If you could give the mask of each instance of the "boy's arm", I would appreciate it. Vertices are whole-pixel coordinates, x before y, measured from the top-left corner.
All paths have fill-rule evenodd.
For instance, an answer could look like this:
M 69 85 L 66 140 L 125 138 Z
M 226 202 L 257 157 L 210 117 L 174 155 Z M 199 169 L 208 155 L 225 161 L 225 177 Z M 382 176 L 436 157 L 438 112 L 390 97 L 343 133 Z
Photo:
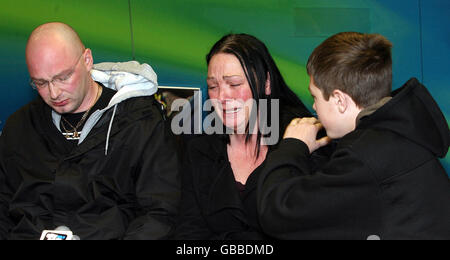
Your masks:
M 374 234 L 374 223 L 378 223 L 379 203 L 377 199 L 378 187 L 373 179 L 369 169 L 353 152 L 347 149 L 340 149 L 336 150 L 329 162 L 317 172 L 310 171 L 308 162 L 310 158 L 308 145 L 297 139 L 289 138 L 281 141 L 278 149 L 269 154 L 258 185 L 258 212 L 263 230 L 270 235 L 282 239 L 335 239 L 339 238 L 360 239 L 365 239 L 370 235 Z

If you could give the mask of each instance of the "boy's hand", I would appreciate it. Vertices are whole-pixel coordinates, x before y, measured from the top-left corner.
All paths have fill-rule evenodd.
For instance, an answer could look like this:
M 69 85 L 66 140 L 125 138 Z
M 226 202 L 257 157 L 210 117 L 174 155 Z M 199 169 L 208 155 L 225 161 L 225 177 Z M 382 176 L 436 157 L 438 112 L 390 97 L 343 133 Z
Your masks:
M 310 153 L 311 153 L 323 146 L 329 144 L 332 140 L 327 136 L 322 138 L 316 141 L 318 131 L 322 129 L 323 125 L 315 118 L 297 118 L 292 120 L 290 124 L 287 128 L 284 135 L 284 139 L 290 138 L 294 138 L 302 141 L 308 146 Z

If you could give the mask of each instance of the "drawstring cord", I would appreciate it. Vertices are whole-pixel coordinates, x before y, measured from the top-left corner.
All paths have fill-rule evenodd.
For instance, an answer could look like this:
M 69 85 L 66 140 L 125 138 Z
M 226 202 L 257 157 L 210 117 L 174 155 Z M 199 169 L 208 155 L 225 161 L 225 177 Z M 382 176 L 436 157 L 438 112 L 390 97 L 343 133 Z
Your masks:
M 112 128 L 112 126 L 114 119 L 117 107 L 117 103 L 114 107 L 114 108 L 111 120 L 109 126 L 106 140 L 105 151 L 105 156 L 109 155 L 108 154 L 109 143 L 110 135 Z

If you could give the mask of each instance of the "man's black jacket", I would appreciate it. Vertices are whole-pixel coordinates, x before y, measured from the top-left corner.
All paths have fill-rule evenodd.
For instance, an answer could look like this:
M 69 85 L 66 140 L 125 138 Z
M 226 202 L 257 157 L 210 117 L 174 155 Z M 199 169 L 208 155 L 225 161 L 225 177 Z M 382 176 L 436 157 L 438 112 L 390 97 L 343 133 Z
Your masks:
M 22 108 L 8 119 L 0 139 L 0 239 L 38 239 L 43 229 L 53 229 L 61 225 L 67 226 L 82 239 L 155 239 L 166 238 L 172 229 L 173 219 L 177 212 L 180 188 L 177 161 L 173 140 L 152 97 L 138 97 L 126 100 L 118 104 L 109 135 L 107 154 L 105 153 L 109 126 L 113 112 L 113 108 L 107 111 L 82 143 L 72 151 L 68 150 L 65 140 L 52 122 L 51 109 L 39 98 Z

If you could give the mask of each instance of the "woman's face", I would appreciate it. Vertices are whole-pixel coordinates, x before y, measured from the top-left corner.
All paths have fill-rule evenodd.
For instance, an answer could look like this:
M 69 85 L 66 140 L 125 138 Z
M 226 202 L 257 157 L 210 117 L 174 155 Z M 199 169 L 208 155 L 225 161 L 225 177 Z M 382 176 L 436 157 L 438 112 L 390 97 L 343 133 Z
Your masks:
M 232 54 L 219 53 L 213 56 L 209 62 L 207 82 L 208 86 L 208 93 L 210 98 L 213 102 L 214 109 L 226 127 L 233 129 L 243 134 L 250 118 L 250 112 L 253 106 L 253 97 L 252 92 L 244 71 L 238 59 Z

